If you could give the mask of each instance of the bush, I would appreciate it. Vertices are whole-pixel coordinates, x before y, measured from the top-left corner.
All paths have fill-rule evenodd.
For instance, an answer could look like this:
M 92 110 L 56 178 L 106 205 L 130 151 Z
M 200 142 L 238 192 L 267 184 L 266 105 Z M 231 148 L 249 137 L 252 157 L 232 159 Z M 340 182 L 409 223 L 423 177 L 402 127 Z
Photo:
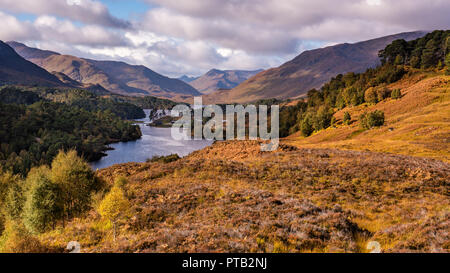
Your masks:
M 380 102 L 387 98 L 391 95 L 391 92 L 387 87 L 383 86 L 379 86 L 381 87 L 377 87 L 376 90 L 377 98 L 378 102 Z
M 37 238 L 33 237 L 23 225 L 19 223 L 13 222 L 8 222 L 5 229 L 0 239 L 0 253 L 37 253 L 46 252 L 46 250 L 41 244 Z
M 401 91 L 400 89 L 396 89 L 392 91 L 391 96 L 392 99 L 400 99 L 402 96 Z
M 374 104 L 378 103 L 378 98 L 376 90 L 374 87 L 369 87 L 365 92 L 364 98 L 365 102 L 369 103 L 373 103 Z
M 362 128 L 367 130 L 372 128 L 374 127 L 378 127 L 384 125 L 385 119 L 384 112 L 378 110 L 374 110 L 376 111 L 369 113 L 365 113 L 360 116 L 360 123 L 362 127 Z
M 351 120 L 351 116 L 349 112 L 345 112 L 344 115 L 343 120 L 344 124 L 348 124 L 347 125 L 349 124 Z
M 153 158 L 147 160 L 147 163 L 155 162 L 164 163 L 168 163 L 176 161 L 180 159 L 181 158 L 177 155 L 179 154 L 170 154 L 172 155 L 164 156 L 156 156 L 156 155 L 152 157 Z

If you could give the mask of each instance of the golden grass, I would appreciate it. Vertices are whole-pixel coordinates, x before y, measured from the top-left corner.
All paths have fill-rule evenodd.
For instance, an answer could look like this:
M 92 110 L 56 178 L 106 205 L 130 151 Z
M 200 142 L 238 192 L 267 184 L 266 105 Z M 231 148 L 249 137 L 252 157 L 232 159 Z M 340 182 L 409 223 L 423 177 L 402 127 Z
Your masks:
M 389 86 L 391 89 L 397 88 L 401 89 L 403 97 L 397 100 L 389 99 L 375 105 L 366 104 L 355 107 L 346 108 L 334 114 L 338 121 L 342 120 L 344 112 L 349 112 L 353 122 L 350 126 L 339 124 L 336 128 L 330 128 L 321 131 L 308 138 L 301 137 L 298 133 L 287 138 L 285 143 L 301 147 L 335 148 L 353 150 L 365 150 L 434 158 L 450 162 L 450 76 L 434 75 L 426 77 L 422 75 L 416 75 Z M 364 132 L 359 127 L 358 118 L 364 111 L 380 110 L 385 112 L 386 122 L 384 126 Z

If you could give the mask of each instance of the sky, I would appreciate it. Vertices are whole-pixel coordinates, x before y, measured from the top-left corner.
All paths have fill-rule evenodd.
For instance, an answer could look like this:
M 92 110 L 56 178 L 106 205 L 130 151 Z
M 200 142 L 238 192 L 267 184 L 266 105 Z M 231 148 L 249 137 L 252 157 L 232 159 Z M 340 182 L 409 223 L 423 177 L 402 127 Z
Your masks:
M 213 68 L 220 69 L 265 69 L 278 66 L 306 50 L 346 42 L 356 42 L 402 32 L 420 30 L 450 29 L 450 0 L 248 0 L 43 0 L 0 0 L 0 41 L 19 41 L 31 46 L 86 58 L 123 61 L 137 65 L 144 65 L 157 72 L 172 77 L 184 75 L 198 76 Z

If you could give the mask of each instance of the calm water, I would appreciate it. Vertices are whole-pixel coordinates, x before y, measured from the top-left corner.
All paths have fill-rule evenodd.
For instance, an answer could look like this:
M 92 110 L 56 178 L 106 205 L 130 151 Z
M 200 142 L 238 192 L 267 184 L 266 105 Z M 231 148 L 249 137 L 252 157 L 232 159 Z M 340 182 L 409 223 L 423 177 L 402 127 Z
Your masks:
M 171 138 L 171 128 L 158 128 L 146 126 L 145 124 L 139 124 L 142 132 L 142 138 L 135 141 L 115 143 L 109 146 L 115 149 L 107 152 L 107 156 L 103 157 L 101 160 L 91 163 L 92 169 L 102 169 L 117 164 L 132 162 L 144 162 L 155 155 L 164 155 L 177 154 L 182 157 L 187 155 L 194 151 L 202 149 L 207 146 L 211 145 L 213 141 L 202 140 L 198 141 L 192 140 L 184 140 L 178 141 Z M 150 110 L 145 110 L 147 118 L 138 121 L 148 122 L 150 121 L 148 117 Z

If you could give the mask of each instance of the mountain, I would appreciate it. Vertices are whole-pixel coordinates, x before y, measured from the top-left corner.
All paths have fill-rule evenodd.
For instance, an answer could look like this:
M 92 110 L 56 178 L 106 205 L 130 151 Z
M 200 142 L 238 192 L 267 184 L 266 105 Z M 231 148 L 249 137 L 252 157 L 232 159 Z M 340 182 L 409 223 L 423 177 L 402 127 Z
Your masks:
M 237 86 L 241 83 L 255 75 L 263 71 L 264 70 L 245 71 L 247 70 L 222 70 L 212 69 L 202 76 L 188 83 L 195 88 L 200 92 L 204 94 L 210 94 L 216 91 L 223 89 L 231 89 Z
M 55 76 L 33 63 L 24 59 L 19 55 L 7 44 L 1 41 L 0 42 L 0 84 L 12 84 L 27 85 L 58 86 L 64 86 L 64 84 Z
M 277 68 L 273 68 L 260 73 L 244 82 L 230 91 L 220 91 L 204 97 L 204 101 L 211 103 L 250 102 L 260 99 L 275 98 L 283 99 L 300 97 L 313 88 L 319 88 L 326 82 L 337 75 L 349 72 L 363 72 L 368 68 L 377 66 L 380 62 L 378 56 L 378 52 L 393 41 L 398 39 L 413 40 L 424 36 L 426 32 L 419 31 L 397 34 L 352 44 L 346 43 L 313 50 L 305 51 L 295 58 Z
M 200 77 L 192 77 L 185 75 L 182 76 L 178 78 L 178 79 L 183 81 L 187 83 L 189 83 L 199 78 Z
M 191 86 L 180 80 L 166 77 L 155 72 L 144 66 L 140 66 L 130 65 L 124 62 L 106 61 L 101 61 L 79 58 L 75 56 L 58 54 L 60 53 L 32 48 L 17 42 L 8 42 L 8 44 L 16 50 L 18 54 L 30 61 L 53 73 L 63 73 L 71 79 L 83 84 L 94 85 L 99 85 L 109 91 L 115 93 L 125 95 L 151 95 L 164 98 L 181 99 L 195 95 L 201 94 Z

